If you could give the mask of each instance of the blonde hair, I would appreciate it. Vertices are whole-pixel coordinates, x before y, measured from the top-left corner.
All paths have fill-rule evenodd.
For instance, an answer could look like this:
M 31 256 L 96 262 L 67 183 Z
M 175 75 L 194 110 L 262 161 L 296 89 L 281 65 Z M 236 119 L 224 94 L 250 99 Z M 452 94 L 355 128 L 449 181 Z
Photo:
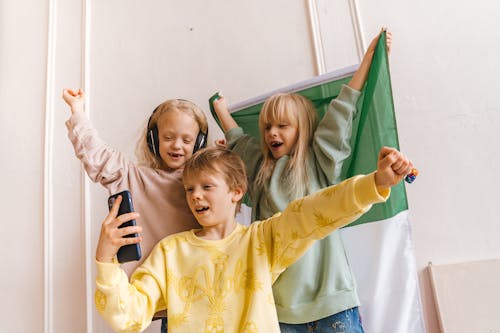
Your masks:
M 245 194 L 247 190 L 247 179 L 245 166 L 243 161 L 237 154 L 230 150 L 219 147 L 210 147 L 198 151 L 185 163 L 183 173 L 183 179 L 193 178 L 202 173 L 214 174 L 221 175 L 230 190 L 241 189 Z M 241 198 L 237 204 L 235 214 L 238 212 L 241 206 Z
M 208 130 L 208 124 L 206 116 L 203 110 L 194 103 L 183 99 L 173 99 L 165 101 L 154 110 L 137 143 L 136 150 L 136 156 L 140 165 L 143 165 L 152 168 L 161 168 L 166 165 L 160 156 L 156 156 L 148 147 L 147 138 L 149 131 L 159 124 L 158 123 L 162 116 L 170 112 L 177 112 L 184 113 L 192 117 L 198 125 L 200 131 L 206 134 Z
M 274 122 L 287 121 L 298 128 L 298 138 L 295 145 L 290 152 L 290 156 L 286 168 L 286 181 L 291 185 L 289 195 L 295 198 L 309 193 L 309 177 L 307 173 L 307 164 L 309 151 L 317 124 L 317 116 L 316 111 L 311 101 L 301 95 L 293 93 L 280 93 L 272 96 L 264 103 L 259 118 L 259 127 L 261 138 L 261 147 L 263 155 L 263 161 L 256 177 L 255 184 L 258 187 L 263 187 L 272 175 L 276 162 L 264 139 L 267 124 Z

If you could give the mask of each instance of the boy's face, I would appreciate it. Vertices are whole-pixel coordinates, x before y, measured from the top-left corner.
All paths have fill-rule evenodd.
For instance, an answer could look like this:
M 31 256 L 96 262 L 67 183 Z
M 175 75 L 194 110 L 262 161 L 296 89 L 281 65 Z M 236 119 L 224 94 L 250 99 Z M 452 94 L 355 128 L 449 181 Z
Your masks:
M 183 166 L 186 161 L 192 156 L 196 138 L 199 132 L 199 127 L 194 118 L 187 114 L 176 111 L 172 111 L 166 113 L 161 116 L 158 122 L 158 133 L 160 156 L 167 166 L 172 169 L 177 169 Z
M 243 195 L 243 191 L 239 189 L 230 190 L 223 176 L 215 172 L 211 173 L 203 172 L 198 173 L 192 173 L 183 179 L 187 202 L 192 212 L 200 225 L 205 229 L 222 229 L 234 223 L 236 205 Z

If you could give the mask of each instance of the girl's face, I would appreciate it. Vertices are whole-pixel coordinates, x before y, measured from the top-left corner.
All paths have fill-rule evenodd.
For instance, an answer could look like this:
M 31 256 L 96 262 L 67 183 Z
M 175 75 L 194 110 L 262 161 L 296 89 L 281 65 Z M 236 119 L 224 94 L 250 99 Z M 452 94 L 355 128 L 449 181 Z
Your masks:
M 198 222 L 203 228 L 197 235 L 203 238 L 218 239 L 223 238 L 234 229 L 235 219 L 234 220 L 236 205 L 243 195 L 243 191 L 240 189 L 231 190 L 228 186 L 224 178 L 221 174 L 215 173 L 200 172 L 184 178 L 183 180 L 186 193 L 186 199 L 191 210 Z
M 289 120 L 283 119 L 278 120 L 271 120 L 265 124 L 264 133 L 264 139 L 266 144 L 274 159 L 278 159 L 285 155 L 290 155 L 295 146 L 298 139 L 298 135 L 299 133 L 297 125 Z
M 173 169 L 181 168 L 184 164 L 192 155 L 196 138 L 199 132 L 199 127 L 195 119 L 189 115 L 178 111 L 171 111 L 162 115 L 158 121 L 158 129 L 159 149 L 161 158 L 168 168 Z

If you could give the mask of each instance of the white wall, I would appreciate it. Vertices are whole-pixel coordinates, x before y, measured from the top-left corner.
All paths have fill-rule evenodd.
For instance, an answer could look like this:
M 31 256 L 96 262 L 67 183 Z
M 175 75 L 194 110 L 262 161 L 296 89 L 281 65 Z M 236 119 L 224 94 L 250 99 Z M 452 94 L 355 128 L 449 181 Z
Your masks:
M 391 70 L 401 147 L 416 163 L 421 173 L 418 180 L 407 188 L 413 224 L 415 250 L 423 293 L 424 309 L 431 332 L 437 332 L 436 319 L 427 275 L 423 270 L 428 263 L 440 264 L 487 259 L 500 258 L 500 243 L 498 239 L 500 228 L 500 218 L 495 214 L 500 200 L 497 190 L 500 184 L 500 178 L 496 176 L 496 167 L 500 161 L 500 151 L 497 146 L 500 138 L 500 107 L 497 78 L 500 73 L 500 64 L 495 60 L 500 52 L 500 28 L 497 23 L 500 5 L 495 1 L 482 0 L 471 2 L 433 1 L 409 2 L 386 1 L 362 1 L 363 19 L 370 17 L 370 26 L 375 28 L 378 22 L 385 22 L 394 32 L 395 43 L 391 59 Z
M 86 180 L 67 140 L 64 121 L 70 114 L 60 98 L 61 88 L 85 86 L 88 93 L 91 118 L 105 140 L 115 147 L 132 155 L 139 130 L 155 106 L 168 97 L 190 98 L 206 109 L 208 96 L 220 88 L 234 102 L 317 75 L 306 1 L 287 0 L 240 2 L 221 0 L 214 4 L 199 0 L 161 1 L 3 0 L 0 4 L 0 132 L 1 170 L 4 180 L 0 190 L 1 207 L 4 213 L 4 266 L 0 280 L 3 296 L 0 302 L 0 332 L 104 332 L 109 331 L 95 314 L 92 302 L 92 256 L 100 222 L 106 211 L 106 192 Z M 417 181 L 407 188 L 412 216 L 415 246 L 428 332 L 437 332 L 438 328 L 425 269 L 429 261 L 439 264 L 500 257 L 499 220 L 493 213 L 500 197 L 496 192 L 499 182 L 495 168 L 500 162 L 498 149 L 500 102 L 496 99 L 500 66 L 494 59 L 500 52 L 500 29 L 497 24 L 500 7 L 497 2 L 482 0 L 469 3 L 420 1 L 416 2 L 357 0 L 362 36 L 367 44 L 384 24 L 395 34 L 390 62 L 401 147 L 414 161 L 421 173 Z M 359 62 L 349 2 L 317 0 L 327 71 Z M 221 134 L 211 123 L 210 141 Z
M 0 283 L 2 290 L 0 320 L 1 332 L 26 332 L 33 331 L 35 323 L 43 323 L 44 290 L 43 285 L 43 200 L 42 183 L 43 177 L 43 161 L 44 113 L 46 46 L 46 3 L 21 1 L 7 4 L 0 1 L 0 142 L 2 183 L 0 187 L 0 205 L 2 212 L 2 268 L 0 278 Z M 12 311 L 13 308 L 20 309 L 35 309 L 27 322 L 23 319 L 27 315 L 20 311 Z M 22 297 L 22 293 L 30 297 Z M 36 13 L 31 15 L 31 9 Z M 31 24 L 25 25 L 27 21 Z

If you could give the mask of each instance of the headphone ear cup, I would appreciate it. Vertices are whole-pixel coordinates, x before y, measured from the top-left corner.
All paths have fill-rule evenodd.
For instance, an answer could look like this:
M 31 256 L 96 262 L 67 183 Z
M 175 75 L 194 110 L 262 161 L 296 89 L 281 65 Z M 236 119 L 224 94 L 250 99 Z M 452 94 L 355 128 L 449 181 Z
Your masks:
M 197 136 L 194 147 L 193 152 L 194 153 L 201 149 L 206 147 L 207 143 L 207 134 L 203 133 L 204 132 L 200 131 Z
M 148 131 L 147 140 L 148 147 L 149 149 L 154 155 L 158 157 L 160 156 L 159 151 L 159 147 L 158 130 L 157 126 L 154 126 L 153 128 Z
M 150 127 L 153 116 L 156 112 L 160 106 L 157 106 L 153 111 L 151 115 L 148 120 L 147 127 L 149 129 L 146 134 L 147 144 L 150 151 L 154 156 L 159 157 L 160 157 L 159 150 L 158 128 L 156 123 L 154 126 Z

